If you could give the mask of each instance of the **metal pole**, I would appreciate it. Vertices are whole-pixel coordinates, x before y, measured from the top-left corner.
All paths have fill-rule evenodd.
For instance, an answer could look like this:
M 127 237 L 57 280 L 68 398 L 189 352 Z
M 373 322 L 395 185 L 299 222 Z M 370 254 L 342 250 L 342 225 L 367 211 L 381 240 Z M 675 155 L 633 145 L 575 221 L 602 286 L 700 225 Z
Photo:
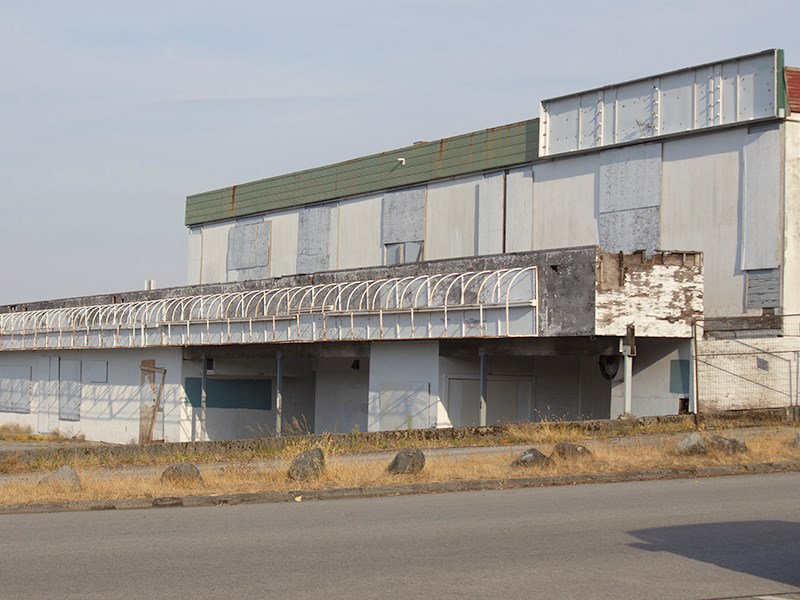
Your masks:
M 282 433 L 282 382 L 283 384 L 282 352 L 278 351 L 276 354 L 277 369 L 276 378 L 276 437 L 281 437 Z
M 624 363 L 624 414 L 630 415 L 632 410 L 632 367 L 633 357 L 628 353 L 623 353 Z
M 480 389 L 479 412 L 479 426 L 485 427 L 487 423 L 487 395 L 488 383 L 487 379 L 488 375 L 488 357 L 484 347 L 479 348 L 480 362 Z
M 207 394 L 207 360 L 205 352 L 201 352 L 201 357 L 201 430 L 200 441 L 207 441 Z

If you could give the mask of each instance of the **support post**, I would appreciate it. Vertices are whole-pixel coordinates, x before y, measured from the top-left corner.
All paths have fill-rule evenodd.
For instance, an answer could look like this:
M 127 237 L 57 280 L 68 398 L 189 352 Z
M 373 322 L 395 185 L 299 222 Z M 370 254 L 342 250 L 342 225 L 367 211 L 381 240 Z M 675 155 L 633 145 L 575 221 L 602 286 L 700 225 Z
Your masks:
M 479 412 L 479 426 L 485 427 L 487 423 L 487 400 L 488 378 L 488 357 L 484 347 L 479 348 L 480 362 L 480 389 Z
M 281 437 L 282 433 L 282 393 L 283 375 L 282 352 L 278 351 L 276 354 L 276 370 L 277 368 L 276 377 L 276 437 Z
M 624 415 L 630 415 L 632 411 L 632 367 L 633 357 L 628 353 L 623 354 L 624 364 Z
M 207 441 L 207 360 L 205 352 L 201 352 L 201 396 L 200 400 L 201 408 L 201 424 L 200 441 Z
M 620 341 L 620 350 L 623 355 L 624 361 L 624 414 L 629 416 L 632 412 L 632 368 L 633 358 L 636 354 L 636 343 L 635 328 L 634 324 L 629 324 L 626 329 L 626 335 Z

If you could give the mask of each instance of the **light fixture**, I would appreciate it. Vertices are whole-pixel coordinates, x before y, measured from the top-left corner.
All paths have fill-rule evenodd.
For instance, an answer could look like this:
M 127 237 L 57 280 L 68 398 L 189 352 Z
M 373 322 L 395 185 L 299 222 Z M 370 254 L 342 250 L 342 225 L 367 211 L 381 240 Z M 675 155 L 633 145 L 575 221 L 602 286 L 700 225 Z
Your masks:
M 360 368 L 360 360 L 358 359 L 354 359 L 351 365 L 351 369 L 354 370 L 359 370 Z
M 406 162 L 406 160 L 404 157 L 400 157 L 396 160 L 403 166 L 405 166 Z

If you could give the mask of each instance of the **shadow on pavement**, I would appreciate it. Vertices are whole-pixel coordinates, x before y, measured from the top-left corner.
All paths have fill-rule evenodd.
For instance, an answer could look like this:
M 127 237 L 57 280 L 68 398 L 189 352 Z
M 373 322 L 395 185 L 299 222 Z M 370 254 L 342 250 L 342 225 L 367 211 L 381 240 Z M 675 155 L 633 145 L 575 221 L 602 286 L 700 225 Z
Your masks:
M 631 547 L 656 552 L 668 552 L 735 571 L 790 585 L 800 586 L 800 522 L 774 521 L 744 521 L 734 522 L 708 523 L 636 530 L 628 532 L 643 541 L 630 544 Z

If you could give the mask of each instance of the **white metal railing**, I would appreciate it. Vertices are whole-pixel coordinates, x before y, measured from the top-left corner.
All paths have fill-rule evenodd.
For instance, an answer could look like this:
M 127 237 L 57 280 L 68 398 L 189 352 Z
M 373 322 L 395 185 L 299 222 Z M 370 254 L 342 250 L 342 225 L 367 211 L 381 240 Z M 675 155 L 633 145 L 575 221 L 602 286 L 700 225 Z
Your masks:
M 237 343 L 334 339 L 327 331 L 328 318 L 339 317 L 335 326 L 349 328 L 349 334 L 340 331 L 335 339 L 375 338 L 375 327 L 369 319 L 375 317 L 380 325 L 386 315 L 404 315 L 413 332 L 406 337 L 420 337 L 414 323 L 415 315 L 437 312 L 442 317 L 429 327 L 426 337 L 447 337 L 454 335 L 449 327 L 453 321 L 466 321 L 465 311 L 476 312 L 484 332 L 489 309 L 496 324 L 495 335 L 536 335 L 538 326 L 537 267 L 521 267 L 508 269 L 414 276 L 169 298 L 116 304 L 49 309 L 0 314 L 0 350 L 51 348 L 126 347 L 134 346 Z M 521 307 L 531 309 L 533 318 L 531 327 L 523 327 L 518 334 L 512 331 L 512 313 Z M 308 316 L 321 317 L 324 335 L 299 333 Z M 365 319 L 370 334 L 356 335 L 356 318 Z M 288 324 L 284 340 L 277 326 L 277 321 L 296 322 L 295 328 Z M 402 339 L 399 320 L 391 339 Z M 230 337 L 232 323 L 242 332 Z M 272 340 L 264 330 L 270 323 L 272 328 Z M 384 338 L 383 327 L 379 326 L 378 340 Z M 198 326 L 213 334 L 203 336 Z M 220 334 L 227 327 L 228 335 Z

